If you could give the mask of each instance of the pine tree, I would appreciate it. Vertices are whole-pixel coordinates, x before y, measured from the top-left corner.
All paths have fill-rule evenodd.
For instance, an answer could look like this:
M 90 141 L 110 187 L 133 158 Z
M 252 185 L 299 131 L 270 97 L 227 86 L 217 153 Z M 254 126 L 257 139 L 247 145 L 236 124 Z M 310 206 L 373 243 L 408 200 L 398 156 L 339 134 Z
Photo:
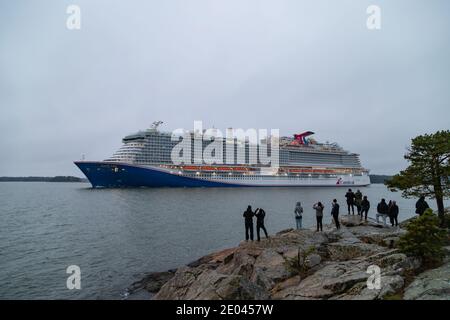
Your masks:
M 418 197 L 422 196 L 435 198 L 438 209 L 438 213 L 443 226 L 444 222 L 444 199 L 450 197 L 450 130 L 440 131 L 433 134 L 427 134 L 416 137 L 412 141 L 411 146 L 404 157 L 410 163 L 409 167 L 402 171 L 391 179 L 385 182 L 392 191 L 401 190 L 404 197 Z
M 447 234 L 447 230 L 440 228 L 440 220 L 437 215 L 434 214 L 431 209 L 428 209 L 420 216 L 408 223 L 406 227 L 407 233 L 401 237 L 398 243 L 399 249 L 407 255 L 421 258 L 425 264 L 432 264 L 441 262 L 445 254 L 443 247 L 448 236 Z

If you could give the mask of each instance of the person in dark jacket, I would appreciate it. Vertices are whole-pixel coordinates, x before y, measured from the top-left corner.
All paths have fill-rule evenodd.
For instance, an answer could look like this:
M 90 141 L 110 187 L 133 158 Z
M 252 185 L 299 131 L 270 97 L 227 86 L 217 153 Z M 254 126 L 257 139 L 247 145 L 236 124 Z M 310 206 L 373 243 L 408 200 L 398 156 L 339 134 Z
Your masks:
M 398 226 L 398 220 L 399 208 L 396 203 L 396 201 L 392 201 L 390 206 L 389 209 L 389 216 L 391 221 L 391 225 L 394 226 Z
M 322 203 L 320 202 L 317 203 L 313 205 L 313 209 L 317 210 L 316 211 L 316 216 L 317 232 L 322 231 L 323 231 L 323 226 L 322 222 L 323 218 L 323 213 L 324 207 Z
M 429 206 L 427 202 L 425 201 L 425 197 L 423 196 L 422 195 L 416 203 L 416 210 L 415 212 L 421 216 L 425 211 L 425 210 L 429 208 Z
M 255 212 L 256 220 L 257 239 L 257 241 L 260 241 L 260 230 L 261 228 L 264 232 L 267 239 L 268 238 L 268 234 L 264 224 L 264 219 L 266 214 L 264 210 L 261 208 L 257 208 Z
M 348 191 L 345 196 L 347 200 L 348 209 L 348 213 L 350 216 L 350 208 L 352 209 L 352 213 L 354 216 L 354 209 L 355 199 L 355 195 L 352 191 L 352 189 L 348 189 Z
M 361 204 L 361 220 L 363 219 L 363 215 L 365 217 L 365 221 L 367 221 L 368 212 L 370 208 L 370 202 L 368 200 L 367 196 L 364 196 L 362 201 Z
M 357 208 L 357 211 L 358 215 L 361 215 L 361 205 L 363 198 L 363 196 L 359 188 L 355 194 L 355 204 Z
M 250 240 L 249 239 L 249 238 L 253 241 L 254 238 L 253 233 L 253 219 L 254 213 L 252 210 L 251 206 L 249 205 L 245 212 L 244 211 L 243 216 L 245 219 L 245 233 L 246 241 Z
M 336 199 L 334 199 L 332 203 L 332 207 L 331 214 L 332 215 L 337 229 L 340 229 L 339 216 L 339 204 L 338 204 Z
M 389 209 L 389 208 L 384 198 L 383 198 L 379 204 L 377 206 L 377 210 L 376 219 L 378 224 L 379 222 L 379 217 L 381 216 L 383 220 L 384 225 L 386 225 L 386 218 L 388 217 Z
M 392 200 L 390 200 L 388 204 L 388 216 L 391 224 L 393 224 L 393 217 L 392 217 L 390 212 L 392 204 Z

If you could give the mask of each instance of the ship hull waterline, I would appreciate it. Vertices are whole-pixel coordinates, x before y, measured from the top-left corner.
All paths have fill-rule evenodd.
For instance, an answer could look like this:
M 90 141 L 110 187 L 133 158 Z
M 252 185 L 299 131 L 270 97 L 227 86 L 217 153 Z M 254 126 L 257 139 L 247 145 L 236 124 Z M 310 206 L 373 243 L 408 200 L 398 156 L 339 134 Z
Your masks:
M 186 187 L 190 188 L 201 187 L 279 187 L 347 187 L 366 186 L 370 185 L 370 178 L 367 176 L 356 177 L 342 176 L 335 178 L 325 178 L 319 179 L 315 178 L 305 179 L 287 179 L 283 177 L 273 177 L 269 178 L 262 176 L 255 179 L 237 178 L 238 179 L 203 178 L 199 178 L 183 175 L 176 172 L 172 173 L 166 170 L 157 167 L 114 162 L 82 161 L 76 161 L 75 164 L 83 173 L 87 177 L 93 188 L 136 188 L 140 187 L 157 188 L 166 187 L 181 188 Z

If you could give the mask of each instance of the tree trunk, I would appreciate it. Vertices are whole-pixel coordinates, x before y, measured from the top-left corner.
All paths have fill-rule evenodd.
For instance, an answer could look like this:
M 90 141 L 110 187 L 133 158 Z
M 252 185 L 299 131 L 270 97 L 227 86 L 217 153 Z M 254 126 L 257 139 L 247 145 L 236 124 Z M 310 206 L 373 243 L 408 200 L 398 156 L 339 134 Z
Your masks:
M 440 219 L 441 223 L 441 226 L 444 226 L 444 213 L 443 192 L 443 188 L 441 182 L 441 172 L 440 168 L 439 163 L 435 163 L 433 181 L 434 179 L 434 191 L 436 199 L 436 201 L 438 209 L 438 215 Z
M 444 223 L 444 206 L 443 197 L 441 196 L 436 196 L 436 201 L 438 209 L 438 215 L 441 221 L 441 225 L 445 224 Z

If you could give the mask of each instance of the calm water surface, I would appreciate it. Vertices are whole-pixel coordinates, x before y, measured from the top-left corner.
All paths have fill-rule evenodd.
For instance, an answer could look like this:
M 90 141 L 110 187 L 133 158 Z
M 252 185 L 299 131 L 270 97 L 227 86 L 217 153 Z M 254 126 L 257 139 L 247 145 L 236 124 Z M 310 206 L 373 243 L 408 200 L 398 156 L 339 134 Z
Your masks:
M 79 183 L 48 183 L 6 182 L 0 184 L 0 299 L 121 299 L 126 287 L 141 277 L 144 273 L 178 267 L 212 251 L 237 245 L 244 235 L 242 212 L 249 203 L 254 207 L 263 207 L 267 212 L 266 225 L 270 234 L 295 225 L 293 212 L 296 201 L 301 201 L 305 209 L 303 224 L 307 227 L 316 223 L 312 204 L 320 199 L 326 206 L 325 224 L 331 221 L 329 213 L 331 200 L 336 197 L 344 210 L 346 189 L 336 188 L 269 188 L 221 189 L 217 188 L 183 189 L 91 189 L 89 184 Z M 415 200 L 402 199 L 400 193 L 391 193 L 382 185 L 374 185 L 360 189 L 371 201 L 372 207 L 369 216 L 374 216 L 376 204 L 381 197 L 396 200 L 400 207 L 400 220 L 413 216 Z M 78 265 L 81 269 L 81 290 L 67 290 L 66 285 L 66 268 L 70 265 Z M 435 209 L 435 202 L 427 201 Z

